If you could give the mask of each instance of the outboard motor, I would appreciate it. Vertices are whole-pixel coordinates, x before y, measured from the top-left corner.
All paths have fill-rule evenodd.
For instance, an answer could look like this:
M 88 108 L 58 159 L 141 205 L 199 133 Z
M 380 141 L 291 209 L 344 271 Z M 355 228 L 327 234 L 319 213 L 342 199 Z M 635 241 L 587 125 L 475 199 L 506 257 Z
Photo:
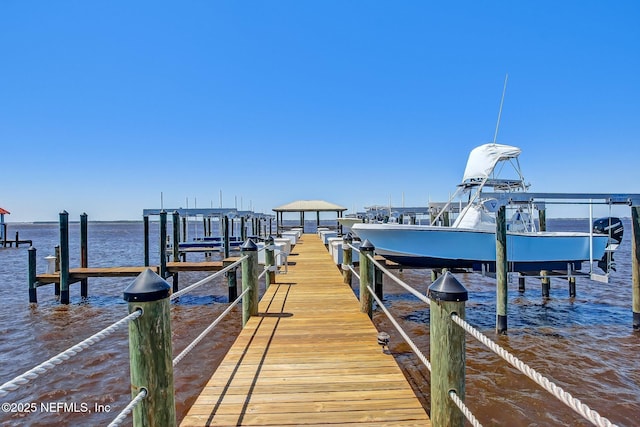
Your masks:
M 598 263 L 598 267 L 607 273 L 610 269 L 615 271 L 615 264 L 613 261 L 613 252 L 617 249 L 623 238 L 623 225 L 621 220 L 616 217 L 607 217 L 596 219 L 593 224 L 593 232 L 599 234 L 605 234 L 609 236 L 609 240 L 602 259 Z

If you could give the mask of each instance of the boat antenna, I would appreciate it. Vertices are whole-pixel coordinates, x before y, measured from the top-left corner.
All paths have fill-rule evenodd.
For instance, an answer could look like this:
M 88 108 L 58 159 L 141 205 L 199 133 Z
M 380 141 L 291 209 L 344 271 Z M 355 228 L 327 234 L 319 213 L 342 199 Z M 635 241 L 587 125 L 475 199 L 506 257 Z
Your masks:
M 504 98 L 506 90 L 508 77 L 508 72 L 505 77 L 504 85 L 502 95 L 499 111 L 496 127 L 494 135 L 493 144 L 495 145 L 496 143 L 499 127 L 501 116 L 503 106 Z

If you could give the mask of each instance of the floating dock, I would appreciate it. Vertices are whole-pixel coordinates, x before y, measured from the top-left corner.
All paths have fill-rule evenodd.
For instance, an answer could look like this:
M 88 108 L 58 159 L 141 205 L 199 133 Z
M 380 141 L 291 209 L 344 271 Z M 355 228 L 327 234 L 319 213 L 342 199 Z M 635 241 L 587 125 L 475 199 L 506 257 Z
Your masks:
M 258 315 L 251 318 L 183 420 L 180 426 L 231 425 L 283 426 L 288 425 L 414 425 L 431 426 L 429 417 L 391 354 L 381 348 L 377 340 L 378 332 L 367 315 L 360 312 L 359 303 L 351 288 L 345 282 L 318 235 L 305 233 L 289 257 L 288 274 L 276 274 L 276 282 L 267 289 L 259 305 Z

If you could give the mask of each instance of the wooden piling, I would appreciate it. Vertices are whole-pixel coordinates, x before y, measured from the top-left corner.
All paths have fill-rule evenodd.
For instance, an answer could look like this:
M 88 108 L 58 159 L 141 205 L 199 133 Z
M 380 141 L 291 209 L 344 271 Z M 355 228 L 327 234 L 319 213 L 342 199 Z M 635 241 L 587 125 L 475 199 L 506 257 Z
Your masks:
M 242 261 L 242 285 L 243 293 L 246 289 L 250 290 L 244 295 L 242 303 L 243 309 L 243 328 L 251 316 L 255 316 L 258 311 L 258 291 L 257 268 L 257 246 L 252 240 L 248 240 L 242 245 L 241 250 L 242 256 L 248 256 L 248 258 Z
M 152 426 L 176 426 L 171 330 L 170 319 L 170 285 L 161 277 L 148 269 L 136 278 L 130 286 L 125 289 L 124 298 L 128 303 L 129 314 L 141 308 L 144 314 L 129 323 L 129 345 L 131 388 L 132 398 L 137 396 L 142 389 L 146 389 L 147 395 L 133 410 L 133 427 Z
M 37 303 L 36 272 L 36 248 L 32 246 L 28 250 L 28 275 L 29 303 Z
M 150 256 L 149 233 L 149 219 L 148 215 L 143 217 L 144 233 L 144 266 L 149 266 L 150 264 Z
M 86 213 L 82 213 L 80 217 L 80 262 L 82 268 L 88 268 L 88 217 Z M 81 298 L 88 298 L 88 279 L 82 279 L 80 283 L 81 287 Z
M 454 391 L 459 398 L 464 401 L 465 397 L 465 331 L 451 320 L 452 313 L 457 314 L 460 318 L 465 319 L 465 303 L 468 299 L 468 293 L 462 284 L 449 272 L 445 273 L 429 287 L 430 309 L 430 350 L 431 372 L 431 420 L 433 426 L 463 426 L 465 419 L 462 413 L 449 396 L 449 391 Z
M 383 271 L 374 265 L 374 288 L 376 296 L 381 300 L 382 300 L 384 296 L 383 287 Z
M 161 210 L 159 215 L 160 217 L 160 276 L 164 279 L 166 278 L 167 270 L 167 259 L 166 255 L 167 235 L 167 214 L 165 210 Z
M 230 253 L 229 236 L 229 220 L 228 216 L 225 215 L 223 219 L 223 240 L 222 245 L 223 243 L 224 258 L 228 258 Z
M 370 259 L 374 253 L 375 247 L 369 240 L 365 240 L 360 247 L 360 260 L 359 264 L 360 280 L 360 288 L 359 292 L 360 300 L 360 311 L 367 314 L 372 319 L 373 298 L 367 288 L 372 286 L 374 278 L 374 267 L 373 263 Z
M 60 302 L 63 304 L 69 304 L 69 230 L 68 213 L 64 211 L 59 214 L 60 224 L 59 222 L 60 236 Z
M 352 272 L 351 267 L 353 262 L 352 259 L 352 252 L 351 245 L 353 241 L 352 237 L 349 235 L 343 236 L 343 247 L 342 245 L 343 253 L 343 262 L 341 267 L 342 271 L 343 278 L 343 282 L 349 286 L 351 286 L 352 280 Z
M 640 332 L 640 206 L 631 206 L 632 226 L 632 240 L 631 244 L 632 248 L 632 300 L 633 322 L 633 329 Z
M 526 288 L 525 280 L 525 276 L 521 274 L 519 274 L 518 278 L 519 292 L 525 292 Z
M 180 216 L 178 211 L 174 211 L 172 214 L 172 235 L 173 243 L 172 248 L 173 262 L 180 262 L 179 239 L 180 239 L 179 232 Z M 179 272 L 174 272 L 172 276 L 172 289 L 174 293 L 179 291 Z M 186 259 L 186 254 L 184 254 L 184 255 Z
M 569 288 L 569 294 L 570 298 L 575 298 L 576 296 L 576 278 L 573 276 L 568 278 Z
M 540 270 L 541 281 L 542 297 L 547 298 L 551 297 L 550 296 L 550 278 L 548 274 L 549 272 L 546 270 L 542 270 L 541 272 Z
M 496 216 L 496 277 L 497 283 L 496 290 L 497 294 L 496 299 L 496 333 L 503 334 L 507 332 L 507 310 L 508 294 L 507 271 L 507 244 L 506 221 L 506 206 L 500 206 Z
M 265 277 L 265 283 L 266 281 L 265 289 L 269 289 L 269 286 L 275 282 L 275 269 L 277 268 L 275 260 L 274 244 L 274 240 L 273 236 L 269 236 L 265 242 L 265 267 L 267 270 Z
M 228 301 L 232 302 L 236 300 L 238 296 L 237 289 L 237 268 L 234 268 L 226 272 L 227 281 L 228 289 Z M 225 259 L 223 262 L 223 268 L 228 266 L 236 260 L 229 260 Z
M 55 263 L 55 270 L 56 272 L 60 272 L 60 264 L 61 266 L 60 259 L 61 259 L 60 254 L 60 245 L 56 245 L 54 248 L 54 253 L 56 258 Z M 59 281 L 54 284 L 54 295 L 57 297 L 61 296 L 60 295 L 60 283 Z
M 540 209 L 538 210 L 539 224 L 539 231 L 546 231 L 546 209 Z

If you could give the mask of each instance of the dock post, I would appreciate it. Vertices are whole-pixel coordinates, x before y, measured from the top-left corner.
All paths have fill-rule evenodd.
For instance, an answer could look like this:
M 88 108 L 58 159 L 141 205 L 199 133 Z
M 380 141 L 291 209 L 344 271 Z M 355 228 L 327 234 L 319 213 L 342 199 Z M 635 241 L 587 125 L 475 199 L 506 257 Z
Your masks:
M 632 226 L 632 240 L 631 244 L 632 248 L 632 300 L 633 322 L 633 329 L 636 331 L 640 331 L 640 206 L 631 206 Z
M 245 225 L 245 218 L 243 215 L 240 219 L 240 236 L 242 241 L 246 241 L 247 237 L 247 235 Z
M 230 235 L 229 230 L 229 220 L 228 216 L 225 215 L 223 219 L 223 248 L 224 258 L 228 258 L 230 253 L 229 244 Z
M 59 214 L 60 224 L 59 223 L 60 232 L 60 302 L 63 304 L 69 304 L 69 230 L 68 213 L 64 211 Z
M 464 286 L 449 272 L 445 272 L 439 279 L 429 286 L 428 293 L 431 300 L 430 309 L 430 344 L 431 376 L 431 421 L 434 426 L 463 426 L 465 420 L 462 413 L 449 396 L 450 391 L 454 391 L 461 400 L 465 401 L 465 331 L 452 321 L 452 314 L 456 313 L 459 318 L 465 319 L 465 303 L 468 299 L 468 293 Z
M 182 231 L 183 229 L 182 236 L 182 241 L 186 242 L 187 240 L 187 231 L 188 233 L 187 226 L 187 221 L 186 223 L 187 218 L 186 216 L 182 218 Z
M 133 410 L 133 427 L 150 426 L 176 426 L 176 421 L 173 370 L 170 313 L 170 285 L 161 277 L 147 268 L 124 290 L 124 300 L 128 302 L 129 314 L 141 308 L 144 314 L 128 323 L 131 389 L 131 396 L 135 398 L 142 389 L 146 390 L 146 396 Z
M 546 209 L 540 209 L 538 210 L 539 224 L 539 231 L 546 231 Z
M 255 316 L 258 311 L 258 301 L 257 258 L 257 246 L 252 240 L 248 239 L 241 247 L 242 256 L 248 256 L 248 258 L 242 261 L 242 287 L 243 293 L 246 289 L 250 290 L 244 295 L 242 303 L 243 311 L 243 328 L 251 316 Z
M 88 268 L 88 217 L 86 213 L 80 214 L 80 234 L 81 238 L 80 251 L 80 263 L 82 268 Z M 81 298 L 88 298 L 88 279 L 81 279 Z
M 374 287 L 376 296 L 381 300 L 382 300 L 384 296 L 383 289 L 383 272 L 378 267 L 374 265 Z
M 29 296 L 29 303 L 37 303 L 36 273 L 36 248 L 32 246 L 28 250 L 28 274 Z
M 576 278 L 573 276 L 568 278 L 569 286 L 569 294 L 570 298 L 575 298 L 576 296 Z
M 540 273 L 541 277 L 542 297 L 547 298 L 551 297 L 550 296 L 550 279 L 548 275 L 548 271 L 543 269 Z
M 372 317 L 373 298 L 367 287 L 372 287 L 374 272 L 374 265 L 370 258 L 373 257 L 375 247 L 367 238 L 360 247 L 360 288 L 359 292 L 360 300 L 360 311 L 367 314 L 371 319 Z
M 343 243 L 342 247 L 343 251 L 343 263 L 341 267 L 343 276 L 343 281 L 346 285 L 351 286 L 352 280 L 352 275 L 351 266 L 353 262 L 352 259 L 352 252 L 351 245 L 353 241 L 352 235 L 348 234 L 343 237 Z
M 172 214 L 172 231 L 173 247 L 172 245 L 173 253 L 173 262 L 180 262 L 179 243 L 179 232 L 180 216 L 178 211 L 174 211 Z M 179 288 L 179 277 L 178 272 L 174 272 L 172 277 L 173 288 L 173 292 L 178 292 Z
M 150 259 L 149 255 L 150 251 L 149 238 L 149 219 L 148 215 L 143 217 L 144 233 L 144 267 L 148 267 L 150 263 Z
M 431 281 L 432 283 L 436 281 L 438 278 L 439 273 L 438 269 L 432 268 L 431 271 L 430 278 L 431 276 Z
M 236 300 L 238 296 L 237 291 L 237 268 L 233 268 L 235 269 L 230 270 L 225 274 L 227 278 L 228 290 L 228 299 L 230 303 Z M 223 267 L 226 267 L 233 263 L 233 261 L 227 260 L 223 260 Z
M 496 273 L 497 285 L 496 289 L 497 293 L 496 298 L 496 333 L 501 334 L 505 334 L 507 330 L 507 307 L 508 295 L 507 272 L 507 244 L 506 221 L 506 206 L 500 206 L 496 216 Z
M 60 264 L 61 266 L 60 258 L 61 260 L 60 253 L 60 245 L 56 245 L 54 248 L 55 258 L 56 256 L 55 267 L 55 272 L 61 273 L 60 272 Z M 61 296 L 60 295 L 60 283 L 59 281 L 55 283 L 54 284 L 54 295 L 57 297 Z
M 166 240 L 167 236 L 167 215 L 166 211 L 162 210 L 160 212 L 160 271 L 160 275 L 164 280 L 166 277 L 167 268 L 166 264 L 167 262 L 166 253 L 166 249 L 167 244 Z
M 267 271 L 265 278 L 266 284 L 266 289 L 268 289 L 271 284 L 275 283 L 275 269 L 277 269 L 275 260 L 274 245 L 274 240 L 273 236 L 269 236 L 265 242 L 265 267 Z
M 523 274 L 519 274 L 518 278 L 519 292 L 525 292 L 526 288 L 525 280 L 525 276 Z

